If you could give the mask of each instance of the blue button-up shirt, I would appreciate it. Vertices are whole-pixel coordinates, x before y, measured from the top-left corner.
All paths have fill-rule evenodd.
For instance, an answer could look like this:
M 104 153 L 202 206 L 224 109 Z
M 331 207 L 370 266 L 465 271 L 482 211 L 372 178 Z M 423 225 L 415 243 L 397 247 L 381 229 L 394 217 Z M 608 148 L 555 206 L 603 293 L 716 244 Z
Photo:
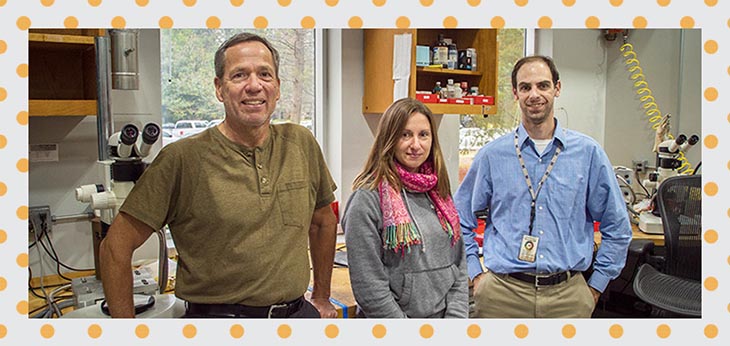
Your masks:
M 539 238 L 535 262 L 528 262 L 517 259 L 523 236 L 529 234 L 531 196 L 514 147 L 514 131 L 485 145 L 477 154 L 454 198 L 461 222 L 466 249 L 468 272 L 471 279 L 483 272 L 478 253 L 478 245 L 474 239 L 477 222 L 474 212 L 489 208 L 483 246 L 484 265 L 491 271 L 498 273 L 529 272 L 534 273 L 552 273 L 570 270 L 585 271 L 592 265 L 594 242 L 594 221 L 599 221 L 602 239 L 588 284 L 599 291 L 603 292 L 610 280 L 618 276 L 625 263 L 628 246 L 631 239 L 631 230 L 625 204 L 608 157 L 598 143 L 586 135 L 562 128 L 556 119 L 555 136 L 540 155 L 522 124 L 517 128 L 518 141 L 527 170 L 535 190 L 558 146 L 562 149 L 552 170 L 538 194 L 532 235 Z

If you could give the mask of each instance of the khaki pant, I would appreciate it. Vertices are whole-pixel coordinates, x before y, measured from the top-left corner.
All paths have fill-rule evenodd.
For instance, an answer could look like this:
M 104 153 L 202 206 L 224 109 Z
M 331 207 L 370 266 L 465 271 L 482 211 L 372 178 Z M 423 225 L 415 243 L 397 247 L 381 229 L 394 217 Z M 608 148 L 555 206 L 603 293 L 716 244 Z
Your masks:
M 476 288 L 474 293 L 475 307 L 472 317 L 481 318 L 590 318 L 595 305 L 592 293 L 585 280 L 581 274 L 576 274 L 560 284 L 548 286 L 536 287 L 532 284 L 524 282 L 504 274 L 486 272 Z

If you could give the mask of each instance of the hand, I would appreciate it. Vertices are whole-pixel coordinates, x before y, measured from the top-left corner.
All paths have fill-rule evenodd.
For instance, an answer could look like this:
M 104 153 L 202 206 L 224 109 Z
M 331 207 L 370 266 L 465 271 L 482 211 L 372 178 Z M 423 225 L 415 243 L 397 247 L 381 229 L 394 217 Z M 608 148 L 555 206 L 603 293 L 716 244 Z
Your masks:
M 335 308 L 331 303 L 328 298 L 311 298 L 310 301 L 312 304 L 318 311 L 322 319 L 323 318 L 337 318 L 337 312 Z
M 483 273 L 480 273 L 482 274 L 478 274 L 476 277 L 475 276 L 472 282 L 473 284 L 473 292 L 476 292 L 476 290 L 483 276 Z
M 598 301 L 602 293 L 598 291 L 592 287 L 589 287 L 589 289 L 590 289 L 594 299 L 594 305 L 597 304 Z

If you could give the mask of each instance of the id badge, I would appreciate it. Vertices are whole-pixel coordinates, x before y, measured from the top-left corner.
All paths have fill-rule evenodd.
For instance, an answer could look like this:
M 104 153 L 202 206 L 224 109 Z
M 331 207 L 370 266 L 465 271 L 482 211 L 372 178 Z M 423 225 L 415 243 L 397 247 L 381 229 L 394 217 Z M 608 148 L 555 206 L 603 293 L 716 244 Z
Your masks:
M 520 260 L 528 262 L 534 262 L 536 257 L 537 248 L 539 239 L 538 237 L 528 235 L 524 235 L 522 241 L 518 258 Z

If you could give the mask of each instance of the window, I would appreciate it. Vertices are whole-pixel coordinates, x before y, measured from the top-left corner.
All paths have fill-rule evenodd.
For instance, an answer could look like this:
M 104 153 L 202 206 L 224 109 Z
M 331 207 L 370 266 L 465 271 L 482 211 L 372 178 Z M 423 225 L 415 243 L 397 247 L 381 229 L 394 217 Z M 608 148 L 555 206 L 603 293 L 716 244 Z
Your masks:
M 513 130 L 518 125 L 520 118 L 517 104 L 513 99 L 511 83 L 511 72 L 514 62 L 525 55 L 526 30 L 522 29 L 499 29 L 497 36 L 499 49 L 498 60 L 498 111 L 496 115 L 485 118 L 481 115 L 460 115 L 459 145 L 459 183 L 461 183 L 469 168 L 478 150 L 484 145 L 494 139 Z
M 182 120 L 187 128 L 204 129 L 212 122 L 222 121 L 224 114 L 223 104 L 216 99 L 213 81 L 215 76 L 214 65 L 214 55 L 221 42 L 243 30 L 229 29 L 166 29 L 160 30 L 161 58 L 162 117 L 165 124 L 179 124 Z M 279 75 L 281 82 L 281 97 L 271 118 L 271 123 L 282 123 L 289 122 L 301 124 L 314 132 L 315 120 L 315 30 L 293 29 L 264 29 L 262 30 L 247 30 L 267 38 L 278 51 L 280 56 Z M 189 120 L 198 120 L 203 122 L 193 123 Z M 181 134 L 173 131 L 173 136 Z

